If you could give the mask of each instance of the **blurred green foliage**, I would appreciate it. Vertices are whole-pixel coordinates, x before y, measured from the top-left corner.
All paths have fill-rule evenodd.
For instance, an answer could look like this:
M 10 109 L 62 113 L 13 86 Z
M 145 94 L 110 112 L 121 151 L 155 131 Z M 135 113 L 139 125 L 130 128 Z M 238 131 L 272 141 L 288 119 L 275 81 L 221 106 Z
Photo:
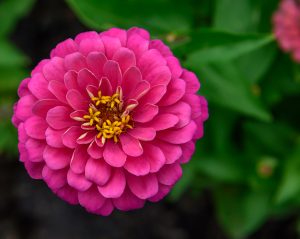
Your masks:
M 197 149 L 192 161 L 184 167 L 184 176 L 171 193 L 170 199 L 175 200 L 188 191 L 200 193 L 206 188 L 212 192 L 218 219 L 223 228 L 230 237 L 235 239 L 244 238 L 255 231 L 270 217 L 280 217 L 299 209 L 300 199 L 300 66 L 292 61 L 288 55 L 282 53 L 278 47 L 272 33 L 271 17 L 278 4 L 278 0 L 179 0 L 175 2 L 171 0 L 112 0 L 108 1 L 88 0 L 65 0 L 86 26 L 101 31 L 113 26 L 128 28 L 132 26 L 139 26 L 148 29 L 152 36 L 163 39 L 180 59 L 183 66 L 196 72 L 202 84 L 201 93 L 208 97 L 210 117 L 205 126 L 205 137 L 197 143 Z M 16 21 L 30 9 L 34 0 L 6 0 L 0 4 L 0 19 L 2 24 L 0 28 L 0 90 L 1 94 L 0 107 L 0 153 L 5 149 L 9 152 L 16 147 L 16 137 L 9 121 L 12 103 L 15 97 L 17 86 L 24 75 L 28 61 L 8 40 L 9 33 L 13 30 Z

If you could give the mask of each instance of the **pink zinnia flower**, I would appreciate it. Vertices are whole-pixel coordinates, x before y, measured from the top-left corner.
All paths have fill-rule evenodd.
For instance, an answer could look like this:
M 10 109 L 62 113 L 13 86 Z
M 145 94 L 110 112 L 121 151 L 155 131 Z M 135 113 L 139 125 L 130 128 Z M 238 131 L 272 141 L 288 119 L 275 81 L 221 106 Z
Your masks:
M 274 27 L 274 31 L 277 39 L 282 49 L 287 52 L 291 52 L 293 57 L 296 61 L 300 62 L 300 1 L 296 0 L 282 0 L 279 7 L 278 11 L 274 15 L 273 19 Z
M 129 210 L 143 207 L 146 200 L 154 202 L 163 198 L 170 190 L 182 174 L 181 164 L 189 161 L 195 149 L 195 141 L 203 136 L 203 123 L 208 117 L 206 100 L 197 94 L 200 84 L 195 74 L 181 67 L 179 61 L 160 40 L 151 40 L 147 31 L 137 28 L 126 30 L 114 28 L 101 33 L 91 32 L 80 33 L 74 40 L 68 39 L 58 45 L 52 50 L 50 59 L 42 60 L 31 73 L 31 77 L 22 81 L 18 93 L 20 98 L 15 107 L 13 122 L 18 129 L 20 158 L 32 178 L 44 180 L 54 193 L 71 204 L 79 204 L 91 212 L 102 215 L 109 215 L 114 209 Z

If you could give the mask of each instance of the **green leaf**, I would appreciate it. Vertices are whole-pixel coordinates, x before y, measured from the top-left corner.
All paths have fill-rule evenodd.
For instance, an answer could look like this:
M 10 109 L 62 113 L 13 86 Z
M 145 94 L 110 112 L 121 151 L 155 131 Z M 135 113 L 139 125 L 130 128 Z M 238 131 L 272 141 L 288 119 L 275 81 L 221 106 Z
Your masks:
M 290 157 L 286 159 L 285 166 L 283 174 L 282 182 L 280 183 L 278 191 L 276 195 L 275 200 L 278 204 L 281 204 L 293 198 L 294 197 L 299 195 L 300 191 L 300 183 L 299 185 L 300 179 L 300 143 L 299 141 L 294 151 Z
M 80 1 L 82 0 L 67 0 L 67 2 L 82 21 L 84 23 L 88 26 L 100 30 L 113 26 L 128 28 L 134 26 L 140 26 L 150 30 L 161 32 L 169 31 L 174 32 L 186 32 L 190 28 L 192 13 L 192 6 L 184 1 L 183 0 L 174 2 L 170 0 L 163 0 L 165 1 L 155 0 L 150 1 L 144 0 L 133 0 L 129 1 L 115 0 L 106 1 L 90 0 Z
M 198 37 L 194 37 L 190 44 L 189 48 L 195 50 L 187 56 L 186 64 L 191 67 L 195 67 L 209 63 L 216 62 L 226 62 L 232 60 L 263 47 L 268 45 L 274 41 L 273 36 L 269 35 L 242 35 L 240 36 L 227 33 L 216 32 L 212 31 L 210 35 L 208 32 L 204 32 L 207 37 L 198 42 L 197 40 L 201 38 L 202 32 L 195 33 Z M 216 45 L 212 46 L 211 47 L 212 43 L 209 43 L 209 47 L 205 47 L 204 43 L 215 37 L 219 39 L 212 42 Z
M 0 66 L 0 91 L 1 95 L 12 94 L 16 94 L 17 89 L 22 79 L 24 79 L 28 73 L 26 70 L 18 67 L 4 67 Z
M 1 2 L 0 7 L 0 20 L 1 24 L 0 29 L 0 37 L 7 36 L 13 29 L 18 20 L 22 17 L 30 10 L 33 5 L 35 1 L 36 0 L 6 0 Z
M 214 18 L 214 27 L 218 29 L 233 32 L 252 32 L 256 30 L 258 22 L 258 15 L 259 13 L 252 3 L 252 0 L 216 0 L 216 6 Z
M 270 121 L 271 117 L 270 115 L 262 105 L 258 98 L 251 92 L 251 88 L 249 84 L 234 65 L 230 63 L 223 64 L 213 65 L 209 65 L 201 67 L 195 68 L 194 69 L 198 74 L 202 80 L 203 87 L 202 92 L 207 96 L 208 100 L 220 106 L 225 107 L 230 109 L 259 119 L 265 121 Z
M 214 198 L 216 203 L 217 211 L 216 210 L 218 219 L 222 226 L 225 230 L 230 236 L 230 238 L 237 239 L 245 238 L 246 237 L 260 227 L 267 217 L 269 213 L 270 209 L 270 196 L 268 192 L 264 190 L 258 191 L 252 191 L 243 189 L 235 188 L 227 188 L 223 186 L 215 189 Z
M 28 59 L 19 51 L 12 45 L 9 42 L 2 39 L 2 41 L 0 38 L 0 47 L 1 51 L 0 60 L 0 65 L 1 67 L 5 67 L 12 66 L 10 67 L 24 66 L 28 61 Z

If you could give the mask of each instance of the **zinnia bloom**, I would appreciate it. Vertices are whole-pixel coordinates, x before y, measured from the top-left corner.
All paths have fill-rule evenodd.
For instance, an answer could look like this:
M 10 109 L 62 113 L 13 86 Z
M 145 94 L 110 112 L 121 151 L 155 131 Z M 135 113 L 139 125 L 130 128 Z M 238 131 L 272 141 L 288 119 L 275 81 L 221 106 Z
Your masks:
M 300 62 L 300 1 L 296 0 L 282 0 L 279 7 L 278 11 L 274 15 L 273 19 L 274 27 L 274 31 L 277 39 L 282 49 L 287 52 L 291 52 L 293 57 L 296 61 Z
M 52 50 L 50 59 L 42 60 L 31 73 L 31 77 L 22 81 L 18 90 L 19 100 L 15 106 L 13 122 L 18 129 L 20 158 L 32 179 L 43 179 L 52 191 L 67 202 L 83 206 L 87 211 L 102 215 L 109 215 L 115 207 L 120 210 L 129 210 L 143 207 L 146 200 L 154 202 L 163 198 L 170 190 L 182 174 L 181 164 L 189 161 L 195 149 L 195 141 L 203 136 L 203 123 L 208 117 L 206 99 L 196 94 L 200 86 L 195 74 L 181 67 L 179 61 L 160 40 L 151 40 L 147 31 L 137 28 L 125 30 L 114 28 L 99 34 L 95 32 L 87 32 L 77 35 L 74 40 L 68 39 L 60 43 Z

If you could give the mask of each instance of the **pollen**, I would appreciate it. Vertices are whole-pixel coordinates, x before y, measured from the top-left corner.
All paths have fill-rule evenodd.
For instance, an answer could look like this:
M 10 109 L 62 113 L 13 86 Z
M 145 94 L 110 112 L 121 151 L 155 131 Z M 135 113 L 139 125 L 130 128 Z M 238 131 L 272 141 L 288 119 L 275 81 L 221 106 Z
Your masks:
M 108 139 L 112 139 L 116 144 L 119 140 L 119 136 L 127 130 L 133 128 L 133 123 L 132 118 L 123 108 L 122 91 L 120 87 L 116 91 L 112 96 L 103 95 L 101 91 L 98 91 L 96 96 L 90 93 L 90 102 L 88 110 L 88 114 L 84 115 L 83 118 L 84 123 L 81 125 L 88 125 L 93 128 L 97 131 L 97 138 L 102 140 L 103 145 Z

